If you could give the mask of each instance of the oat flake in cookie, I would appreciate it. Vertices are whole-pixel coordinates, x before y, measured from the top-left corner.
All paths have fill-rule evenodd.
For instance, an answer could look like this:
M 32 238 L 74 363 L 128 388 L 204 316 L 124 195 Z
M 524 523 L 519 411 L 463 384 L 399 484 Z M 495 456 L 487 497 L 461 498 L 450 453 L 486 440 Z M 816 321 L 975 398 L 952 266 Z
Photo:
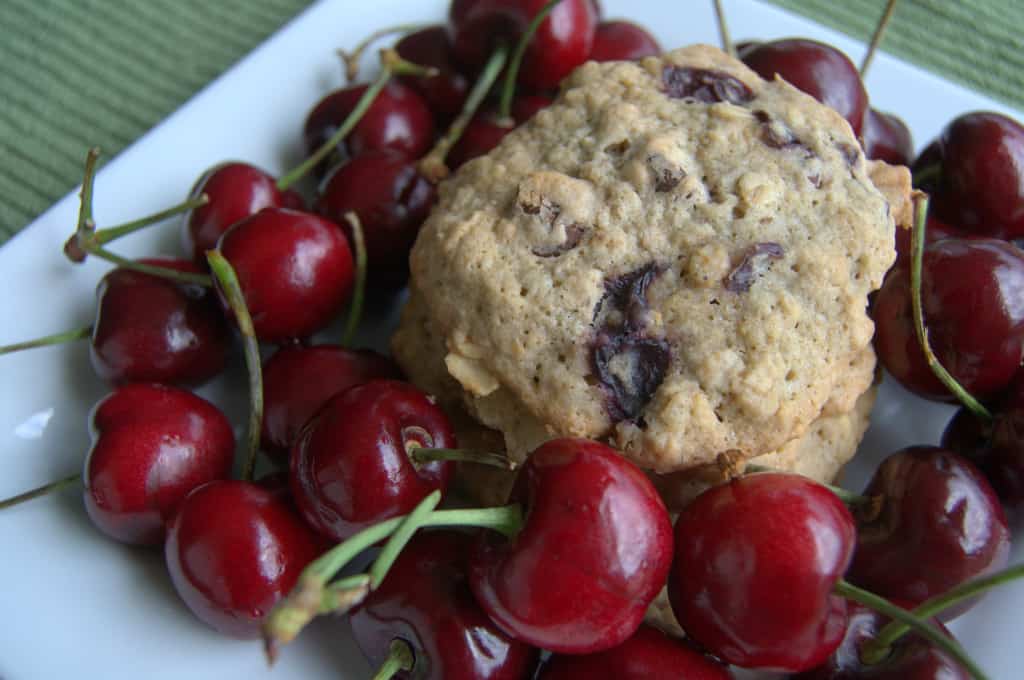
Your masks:
M 508 434 L 524 413 L 550 436 L 607 438 L 642 467 L 665 472 L 710 462 L 721 452 L 735 449 L 750 457 L 770 451 L 803 434 L 842 385 L 843 373 L 871 340 L 873 329 L 865 304 L 894 259 L 893 221 L 885 198 L 871 182 L 866 161 L 847 123 L 837 114 L 782 81 L 768 82 L 715 48 L 696 46 L 641 61 L 584 65 L 567 79 L 556 102 L 511 134 L 487 156 L 471 161 L 440 188 L 440 203 L 422 229 L 411 259 L 414 284 L 446 350 L 445 369 L 462 387 L 469 411 L 488 426 Z M 509 454 L 521 458 L 527 451 L 508 440 Z M 512 409 L 486 408 L 499 403 L 515 405 Z

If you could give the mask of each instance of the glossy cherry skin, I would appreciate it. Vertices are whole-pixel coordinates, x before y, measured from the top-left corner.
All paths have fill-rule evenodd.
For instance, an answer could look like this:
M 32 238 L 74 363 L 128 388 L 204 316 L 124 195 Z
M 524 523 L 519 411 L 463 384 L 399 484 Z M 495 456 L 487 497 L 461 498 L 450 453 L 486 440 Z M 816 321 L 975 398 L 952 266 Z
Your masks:
M 291 487 L 297 506 L 308 523 L 321 534 L 340 542 L 368 526 L 411 511 L 422 499 L 435 490 L 445 491 L 454 471 L 454 463 L 448 460 L 415 465 L 409 455 L 412 447 L 453 448 L 457 445 L 449 420 L 430 397 L 408 383 L 386 380 L 375 380 L 349 389 L 333 397 L 300 432 L 290 452 Z
M 234 268 L 258 338 L 262 341 L 279 343 L 308 336 L 328 325 L 349 301 L 354 283 L 354 268 L 352 255 L 346 236 L 336 224 L 312 214 L 279 208 L 268 208 L 237 224 L 222 237 L 217 247 Z M 229 311 L 226 301 L 218 288 L 222 306 Z
M 671 525 L 664 505 L 650 481 L 638 468 L 609 446 L 584 439 L 555 439 L 536 449 L 521 468 L 510 499 L 522 504 L 526 521 L 521 531 L 510 540 L 491 532 L 482 533 L 470 563 L 469 580 L 478 602 L 499 627 L 520 640 L 557 653 L 580 654 L 602 651 L 622 643 L 638 629 L 648 606 L 665 583 L 672 556 Z
M 625 60 L 635 60 L 648 56 L 659 55 L 663 51 L 655 38 L 644 28 L 632 22 L 622 20 L 602 21 L 597 27 L 594 40 L 589 59 L 598 62 Z
M 535 90 L 543 91 L 555 89 L 563 78 L 589 58 L 599 18 L 591 0 L 562 0 L 541 23 L 525 51 L 518 77 L 518 83 Z M 535 15 L 547 4 L 547 0 L 471 0 L 452 3 L 449 18 L 453 49 L 459 61 L 472 69 L 481 67 L 498 44 L 515 45 Z
M 941 364 L 975 397 L 985 399 L 995 396 L 1008 385 L 1020 364 L 1024 347 L 1024 302 L 1019 293 L 1024 287 L 1024 252 L 1004 241 L 983 238 L 965 239 L 949 238 L 926 245 L 923 257 L 921 300 L 931 346 Z M 909 267 L 899 266 L 890 271 L 873 304 L 873 317 L 876 323 L 875 346 L 882 364 L 904 387 L 926 398 L 949 401 L 953 398 L 928 367 L 914 331 L 911 303 Z
M 914 147 L 911 133 L 904 121 L 895 115 L 869 108 L 865 114 L 862 132 L 862 141 L 865 154 L 870 160 L 881 160 L 891 164 L 909 166 L 914 158 Z
M 963 238 L 968 237 L 963 231 L 942 222 L 933 216 L 928 215 L 925 236 L 925 244 L 949 238 Z M 895 233 L 895 244 L 897 255 L 897 260 L 894 266 L 909 266 L 910 259 L 912 252 L 912 229 L 896 228 Z
M 230 475 L 234 453 L 235 441 L 231 423 L 214 405 L 188 391 L 154 384 L 132 384 L 120 388 L 100 401 L 91 414 L 90 427 L 93 443 L 86 459 L 83 474 L 85 507 L 94 524 L 103 532 L 121 542 L 138 545 L 159 545 L 164 538 L 165 525 L 186 495 L 198 486 Z
M 428 104 L 416 91 L 400 82 L 391 81 L 377 96 L 364 115 L 339 146 L 334 162 L 322 165 L 322 169 L 367 151 L 389 150 L 409 158 L 419 157 L 431 147 L 434 134 L 434 119 Z M 355 107 L 367 89 L 368 85 L 356 85 L 333 92 L 322 99 L 307 116 L 303 133 L 307 153 L 311 154 L 322 146 L 337 130 Z
M 837 496 L 825 487 L 797 474 L 765 473 L 745 476 L 705 491 L 680 513 L 675 526 L 675 557 L 668 583 L 670 600 L 677 619 L 686 633 L 719 659 L 744 667 L 798 672 L 821 664 L 840 644 L 846 624 L 846 601 L 832 592 L 851 560 L 857 535 L 853 517 Z
M 223 371 L 231 343 L 231 333 L 212 290 L 200 286 L 179 283 L 163 278 L 119 267 L 107 273 L 97 286 L 97 305 L 90 346 L 90 357 L 94 369 L 100 378 L 115 384 L 134 382 L 155 382 L 190 385 L 204 382 Z M 200 273 L 200 269 L 188 260 L 142 259 L 142 263 L 170 268 L 181 272 Z
M 298 517 L 284 492 L 244 481 L 224 480 L 212 482 L 196 489 L 183 501 L 169 525 L 165 549 L 165 559 L 174 587 L 191 611 L 201 620 L 223 634 L 240 638 L 255 638 L 259 636 L 262 618 L 294 587 L 300 573 L 322 550 L 322 542 Z
M 848 576 L 850 581 L 884 597 L 896 599 L 915 606 L 972 578 L 989 574 L 1005 566 L 1009 557 L 1010 535 L 1006 518 L 994 491 L 979 471 L 965 459 L 947 450 L 936 447 L 920 446 L 903 449 L 891 455 L 880 465 L 864 493 L 869 496 L 880 495 L 884 498 L 881 514 L 875 520 L 859 522 L 856 552 Z M 944 611 L 941 617 L 948 621 L 966 609 L 966 605 Z
M 496 147 L 509 132 L 529 119 L 539 111 L 551 104 L 552 98 L 541 95 L 524 95 L 515 98 L 512 103 L 512 116 L 514 125 L 510 126 L 503 123 L 494 109 L 486 109 L 474 116 L 448 155 L 447 162 L 452 169 L 456 169 L 471 159 L 484 155 Z
M 857 69 L 845 54 L 830 45 L 807 39 L 793 38 L 759 43 L 744 50 L 741 56 L 742 61 L 763 78 L 770 80 L 777 74 L 789 83 L 840 113 L 850 124 L 856 137 L 861 135 L 864 118 L 868 107 L 868 99 L 866 91 Z
M 533 677 L 540 651 L 510 637 L 495 626 L 474 599 L 465 575 L 467 557 L 473 541 L 472 535 L 450 531 L 425 531 L 416 535 L 402 551 L 379 588 L 372 592 L 350 618 L 355 640 L 372 665 L 379 667 L 387 656 L 391 642 L 397 638 L 412 646 L 415 660 L 412 670 L 400 676 L 420 680 L 526 680 Z
M 261 439 L 264 451 L 285 456 L 299 431 L 332 396 L 352 386 L 376 379 L 401 379 L 401 371 L 389 358 L 371 350 L 352 350 L 336 345 L 322 345 L 308 346 L 294 344 L 281 347 L 263 363 L 264 406 Z
M 948 124 L 935 143 L 914 165 L 915 176 L 928 168 L 939 171 L 932 192 L 932 208 L 940 218 L 969 232 L 1006 239 L 1024 237 L 1024 125 L 999 113 L 975 112 L 962 115 Z
M 189 195 L 194 198 L 205 192 L 210 200 L 207 204 L 184 214 L 182 241 L 184 251 L 201 267 L 206 268 L 206 251 L 214 248 L 220 238 L 231 226 L 265 208 L 270 207 L 304 208 L 304 202 L 300 194 L 292 190 L 281 192 L 276 185 L 276 179 L 264 171 L 252 165 L 240 162 L 228 162 L 213 167 L 204 173 L 197 181 Z
M 915 634 L 907 634 L 899 638 L 893 646 L 890 655 L 876 664 L 866 665 L 860 658 L 861 649 L 876 636 L 888 621 L 885 617 L 856 603 L 849 603 L 849 622 L 845 636 L 841 644 L 825 663 L 813 669 L 795 676 L 792 680 L 970 680 L 971 675 L 963 668 L 930 642 Z M 941 623 L 931 619 L 930 624 L 938 627 L 944 634 L 953 637 Z
M 727 667 L 695 650 L 684 641 L 674 639 L 652 626 L 644 624 L 629 638 L 618 646 L 605 651 L 586 655 L 554 655 L 542 667 L 537 680 L 635 680 L 732 680 L 733 676 Z
M 354 158 L 335 169 L 325 181 L 317 206 L 318 212 L 349 230 L 344 214 L 351 210 L 359 217 L 367 250 L 367 272 L 371 288 L 400 289 L 408 280 L 408 256 L 419 230 L 436 200 L 436 187 L 418 172 L 416 161 L 391 152 L 368 152 Z
M 471 85 L 470 80 L 460 71 L 456 62 L 447 28 L 443 25 L 433 25 L 406 35 L 395 46 L 397 53 L 406 60 L 422 66 L 437 68 L 438 74 L 430 77 L 402 76 L 402 82 L 416 90 L 426 101 L 438 122 L 450 122 L 461 110 Z

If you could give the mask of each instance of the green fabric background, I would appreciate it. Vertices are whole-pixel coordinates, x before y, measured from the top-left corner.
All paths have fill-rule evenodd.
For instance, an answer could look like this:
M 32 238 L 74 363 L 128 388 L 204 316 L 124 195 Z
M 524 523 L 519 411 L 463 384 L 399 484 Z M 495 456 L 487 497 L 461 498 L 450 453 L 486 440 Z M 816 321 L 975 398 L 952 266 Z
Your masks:
M 84 151 L 96 144 L 110 157 L 157 123 L 310 3 L 306 0 L 0 0 L 0 244 L 79 183 Z M 885 50 L 1024 109 L 1024 0 L 901 0 L 885 40 Z M 771 0 L 856 37 L 868 38 L 882 10 L 884 0 Z

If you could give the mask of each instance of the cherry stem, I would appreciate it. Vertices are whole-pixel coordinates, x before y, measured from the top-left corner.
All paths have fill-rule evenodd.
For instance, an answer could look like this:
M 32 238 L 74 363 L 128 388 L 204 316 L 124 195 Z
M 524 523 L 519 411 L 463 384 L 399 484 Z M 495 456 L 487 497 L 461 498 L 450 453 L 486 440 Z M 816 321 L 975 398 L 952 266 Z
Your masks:
M 999 585 L 1024 577 L 1024 563 L 1000 571 L 988 576 L 975 578 L 945 592 L 928 599 L 913 610 L 913 614 L 922 619 L 928 619 L 965 600 L 979 595 Z M 861 658 L 866 664 L 878 663 L 888 656 L 891 647 L 896 641 L 910 630 L 909 626 L 897 621 L 890 621 L 861 650 Z
M 839 595 L 873 610 L 893 620 L 904 624 L 910 629 L 933 644 L 952 658 L 972 675 L 977 680 L 987 680 L 987 676 L 976 664 L 957 641 L 942 633 L 938 628 L 917 616 L 915 612 L 908 611 L 879 596 L 851 584 L 841 578 L 834 587 L 834 592 Z
M 509 127 L 513 126 L 511 111 L 511 107 L 518 75 L 525 52 L 529 44 L 540 25 L 553 9 L 562 0 L 551 0 L 533 18 L 520 38 L 511 57 L 502 87 L 498 110 L 499 124 Z
M 724 9 L 721 0 L 714 0 L 714 10 L 715 10 L 722 48 L 730 57 L 736 58 L 736 52 L 734 44 L 731 39 Z
M 461 111 L 444 134 L 436 143 L 429 153 L 420 160 L 418 166 L 419 172 L 432 183 L 436 183 L 448 176 L 449 170 L 445 162 L 447 154 L 459 139 L 493 85 L 506 61 L 509 50 L 504 46 L 499 46 L 491 56 L 469 94 Z
M 41 337 L 32 340 L 1 346 L 0 347 L 0 355 L 41 347 L 59 344 L 67 342 L 89 338 L 92 332 L 92 326 L 88 326 L 81 328 Z
M 872 36 L 866 53 L 861 63 L 859 70 L 862 79 L 866 77 L 869 68 L 887 27 L 893 15 L 897 0 L 888 0 L 885 10 L 876 27 Z
M 911 297 L 913 317 L 916 335 L 927 362 L 933 373 L 968 410 L 977 417 L 988 423 L 993 417 L 986 407 L 967 392 L 937 359 L 929 343 L 927 330 L 924 323 L 921 294 L 922 281 L 923 254 L 927 224 L 928 200 L 925 194 L 917 194 L 914 199 L 914 222 L 912 234 L 911 283 Z
M 442 494 L 439 490 L 435 490 L 423 499 L 405 518 L 392 535 L 381 551 L 369 570 L 370 582 L 369 586 L 372 591 L 379 587 L 399 554 L 419 528 L 429 519 L 430 515 L 440 502 Z
M 396 673 L 404 671 L 411 671 L 415 662 L 415 658 L 412 650 L 408 643 L 396 638 L 391 641 L 388 656 L 377 671 L 372 680 L 390 680 Z
M 81 480 L 81 474 L 77 473 L 72 475 L 38 487 L 6 499 L 0 500 L 0 510 L 4 510 L 34 499 L 60 490 Z
M 321 611 L 325 600 L 325 591 L 344 592 L 329 585 L 331 579 L 353 559 L 367 549 L 394 534 L 406 519 L 407 515 L 393 518 L 364 529 L 333 548 L 306 567 L 292 591 L 270 612 L 263 624 L 264 647 L 269 660 L 273 662 L 280 646 L 289 642 Z M 418 527 L 444 526 L 478 527 L 498 531 L 510 538 L 521 530 L 523 522 L 522 508 L 518 503 L 494 508 L 472 509 L 434 510 L 418 521 Z M 362 602 L 370 590 L 370 578 L 355 581 L 342 606 L 333 611 L 343 613 Z
M 241 478 L 245 481 L 251 481 L 253 474 L 257 452 L 259 448 L 261 427 L 263 415 L 263 392 L 261 360 L 258 342 L 250 314 L 234 269 L 220 251 L 214 249 L 206 252 L 207 261 L 234 316 L 236 324 L 242 335 L 245 358 L 249 379 L 250 404 L 246 451 L 241 473 Z
M 362 56 L 373 42 L 393 34 L 406 34 L 426 28 L 428 24 L 416 23 L 408 23 L 382 28 L 372 33 L 354 47 L 350 52 L 343 49 L 338 49 L 338 54 L 341 58 L 345 66 L 345 72 L 346 82 L 350 84 L 357 79 Z
M 484 450 L 419 447 L 409 448 L 408 453 L 414 465 L 421 466 L 431 462 L 440 461 L 450 461 L 467 462 L 495 467 L 507 470 L 514 470 L 518 466 L 505 455 Z
M 330 154 L 358 123 L 393 75 L 431 76 L 437 74 L 437 69 L 423 67 L 404 60 L 392 49 L 381 50 L 381 72 L 360 98 L 356 105 L 333 135 L 310 156 L 298 166 L 279 179 L 276 184 L 279 190 L 285 191 L 302 178 Z
M 345 327 L 341 339 L 341 344 L 346 347 L 350 346 L 361 318 L 365 294 L 365 288 L 367 272 L 367 254 L 363 230 L 358 216 L 354 212 L 350 211 L 345 213 L 344 217 L 351 227 L 352 240 L 356 266 L 354 287 Z

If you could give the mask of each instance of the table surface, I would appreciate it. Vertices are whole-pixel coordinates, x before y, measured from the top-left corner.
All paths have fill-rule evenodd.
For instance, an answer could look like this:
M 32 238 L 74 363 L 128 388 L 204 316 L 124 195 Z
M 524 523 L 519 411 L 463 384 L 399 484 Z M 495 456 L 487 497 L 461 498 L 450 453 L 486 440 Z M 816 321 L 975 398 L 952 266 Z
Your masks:
M 0 138 L 0 244 L 8 239 L 79 183 L 86 149 L 98 145 L 109 158 L 131 143 L 310 4 L 310 0 L 2 0 L 0 7 Z M 882 49 L 1019 108 L 1024 108 L 1024 3 L 1019 0 L 899 0 Z M 884 8 L 885 0 L 769 0 L 861 39 L 867 39 Z M 271 92 L 252 92 L 254 106 Z M 357 0 L 320 0 L 351 3 L 358 13 Z M 438 0 L 440 19 L 445 2 Z

